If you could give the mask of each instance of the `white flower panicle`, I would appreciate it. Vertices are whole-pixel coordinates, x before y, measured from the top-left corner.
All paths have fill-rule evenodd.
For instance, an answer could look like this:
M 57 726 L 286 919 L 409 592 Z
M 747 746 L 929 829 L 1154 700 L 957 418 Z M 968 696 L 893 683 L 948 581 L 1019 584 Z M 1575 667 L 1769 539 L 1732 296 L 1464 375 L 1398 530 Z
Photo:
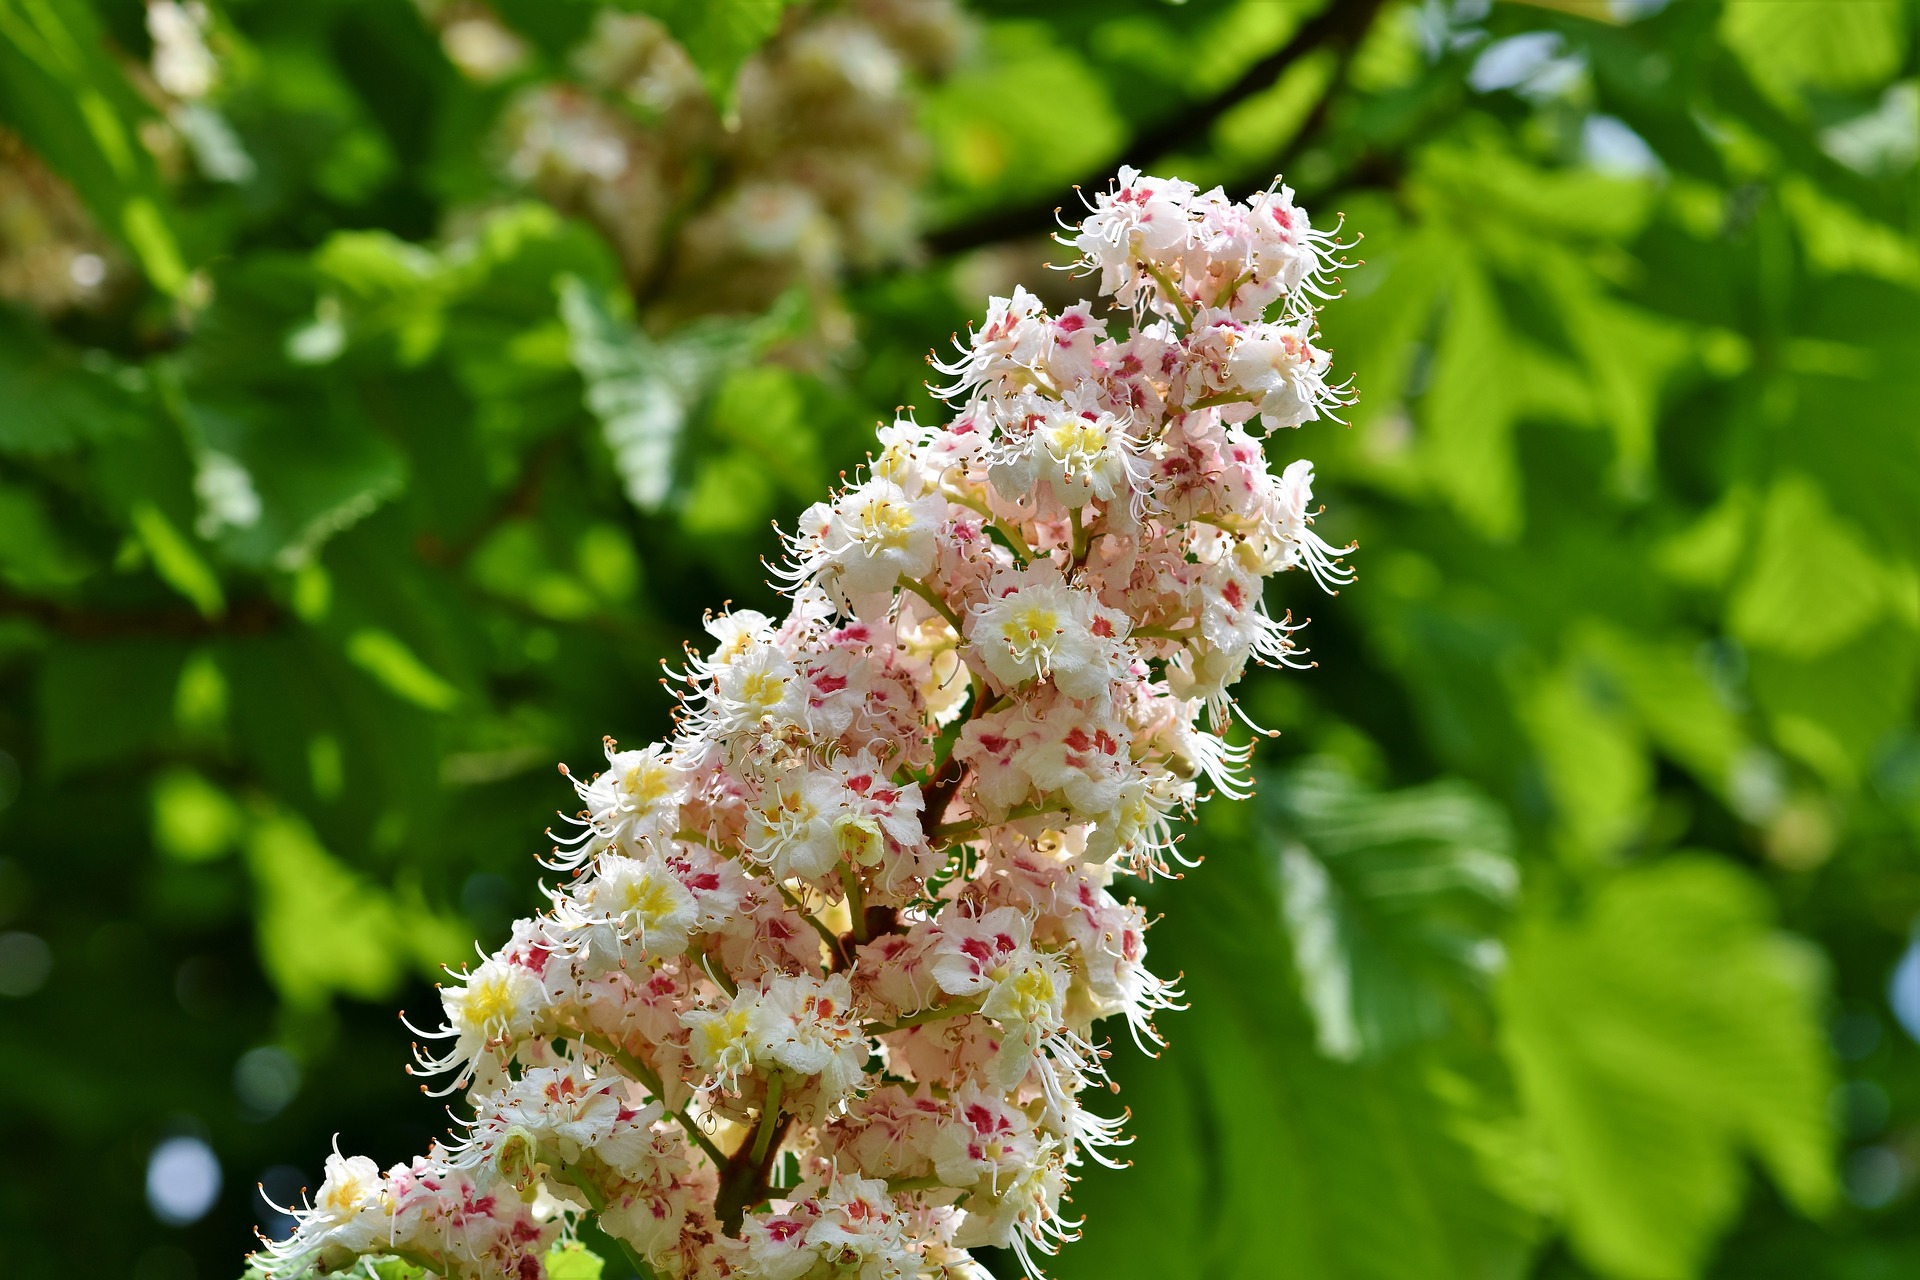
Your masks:
M 663 1280 L 981 1277 L 968 1248 L 1011 1247 L 1030 1271 L 1076 1233 L 1061 1204 L 1077 1169 L 1126 1142 L 1119 1117 L 1087 1107 L 1108 1086 L 1095 1021 L 1117 1015 L 1144 1049 L 1162 1045 L 1153 1015 L 1181 1007 L 1177 987 L 1146 969 L 1146 912 L 1114 893 L 1115 876 L 1162 877 L 1181 859 L 1174 830 L 1207 790 L 1246 795 L 1249 744 L 1229 744 L 1230 688 L 1251 662 L 1301 666 L 1295 623 L 1262 603 L 1266 577 L 1300 567 L 1327 590 L 1352 576 L 1315 527 L 1309 462 L 1272 474 L 1256 430 L 1301 425 L 1346 403 L 1312 330 L 1335 250 L 1280 186 L 1245 203 L 1127 170 L 1070 236 L 1112 308 L 1080 304 L 1054 316 L 1027 292 L 992 301 L 987 322 L 948 364 L 950 422 L 885 426 L 867 475 L 804 514 L 780 576 L 793 604 L 784 619 L 741 610 L 707 621 L 714 647 L 688 662 L 675 737 L 637 751 L 606 742 L 606 769 L 574 784 L 582 807 L 548 865 L 572 874 L 541 914 L 442 991 L 444 1052 L 419 1063 L 468 1091 L 472 1114 L 459 1137 L 383 1174 L 365 1159 L 333 1157 L 317 1199 L 258 1262 L 276 1280 L 328 1273 L 387 1255 L 460 1280 L 540 1280 L 544 1250 L 591 1214 L 642 1275 Z

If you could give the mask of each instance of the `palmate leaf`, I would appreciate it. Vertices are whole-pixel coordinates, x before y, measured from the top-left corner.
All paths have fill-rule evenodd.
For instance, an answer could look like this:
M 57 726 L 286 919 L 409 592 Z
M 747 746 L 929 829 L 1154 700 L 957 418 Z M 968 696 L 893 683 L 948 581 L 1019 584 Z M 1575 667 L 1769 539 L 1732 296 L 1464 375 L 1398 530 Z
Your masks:
M 1529 1116 L 1554 1158 L 1570 1236 L 1579 1254 L 1604 1274 L 1628 1280 L 1675 1280 L 1695 1274 L 1713 1240 L 1740 1207 L 1746 1154 L 1754 1155 L 1791 1202 L 1809 1213 L 1825 1209 L 1834 1196 L 1827 1104 L 1830 1074 L 1820 1023 L 1816 960 L 1804 946 L 1773 931 L 1762 886 L 1724 861 L 1682 857 L 1622 873 L 1596 891 L 1578 914 L 1535 908 L 1513 937 L 1510 968 L 1500 987 L 1503 1041 Z
M 586 386 L 586 404 L 598 421 L 630 501 L 642 511 L 658 510 L 665 501 L 672 485 L 674 457 L 690 420 L 725 372 L 751 362 L 764 346 L 787 331 L 793 324 L 799 296 L 790 295 L 765 316 L 747 322 L 717 318 L 700 321 L 657 339 L 614 310 L 599 292 L 571 275 L 560 282 L 560 311 L 569 333 L 571 357 Z
M 1540 1185 L 1495 1060 L 1461 1041 L 1415 1046 L 1382 1062 L 1338 1063 L 1319 1051 L 1314 1021 L 1295 994 L 1288 955 L 1272 924 L 1281 911 L 1264 851 L 1229 821 L 1209 821 L 1211 857 L 1167 898 L 1179 904 L 1152 933 L 1156 971 L 1184 971 L 1193 1007 L 1163 1019 L 1173 1047 L 1156 1062 L 1127 1054 L 1117 1072 L 1137 1137 L 1126 1171 L 1090 1170 L 1074 1192 L 1074 1210 L 1087 1216 L 1086 1236 L 1047 1268 L 1063 1280 L 1121 1275 L 1192 1276 L 1237 1280 L 1290 1276 L 1314 1280 L 1498 1280 L 1520 1276 L 1540 1230 L 1527 1191 Z
M 361 521 L 405 490 L 406 462 L 401 453 L 343 398 L 316 386 L 304 400 L 292 404 L 245 396 L 183 402 L 182 410 L 199 436 L 200 533 L 212 537 L 227 560 L 243 565 L 294 570 L 311 561 L 325 542 Z
M 1371 792 L 1332 764 L 1314 764 L 1295 771 L 1265 788 L 1267 821 L 1260 832 L 1261 849 L 1276 861 L 1281 902 L 1303 991 L 1321 1053 L 1340 1061 L 1375 1056 L 1446 1029 L 1450 1003 L 1483 989 L 1503 956 L 1495 934 L 1520 882 L 1506 820 L 1495 805 L 1463 784 L 1448 782 L 1391 793 Z

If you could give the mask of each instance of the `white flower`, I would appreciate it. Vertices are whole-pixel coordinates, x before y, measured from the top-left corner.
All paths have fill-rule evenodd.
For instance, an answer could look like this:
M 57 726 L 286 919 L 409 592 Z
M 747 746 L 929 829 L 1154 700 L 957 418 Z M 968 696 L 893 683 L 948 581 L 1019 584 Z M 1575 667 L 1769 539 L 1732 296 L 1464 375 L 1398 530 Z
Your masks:
M 693 896 L 657 853 L 640 860 L 612 855 L 604 856 L 588 891 L 593 916 L 613 926 L 623 940 L 632 940 L 650 954 L 670 957 L 684 950 L 698 914 Z
M 855 1007 L 848 975 L 839 972 L 824 980 L 807 975 L 769 977 L 763 992 L 754 1001 L 748 1016 L 748 1031 L 756 1058 L 765 1065 L 781 1067 L 799 1076 L 817 1077 L 822 1098 L 830 1103 L 846 1096 L 863 1077 L 869 1044 Z
M 943 916 L 938 925 L 932 974 L 940 989 L 953 996 L 966 997 L 985 993 L 1014 974 L 1023 954 L 1029 950 L 1030 921 L 1010 907 L 1000 907 L 976 919 Z
M 750 1072 L 754 1063 L 753 1042 L 749 1022 L 760 996 L 756 990 L 743 988 L 730 1004 L 717 1009 L 694 1009 L 681 1014 L 681 1020 L 691 1033 L 689 1047 L 693 1061 L 708 1073 L 714 1086 L 728 1093 L 738 1092 L 740 1078 Z
M 1256 396 L 1259 415 L 1267 429 L 1290 428 L 1319 418 L 1347 401 L 1340 392 L 1328 386 L 1325 379 L 1331 356 L 1311 343 L 1311 320 L 1305 319 L 1289 324 L 1254 325 L 1234 347 L 1227 366 L 1234 383 L 1242 391 Z
M 910 1274 L 912 1255 L 905 1236 L 904 1223 L 894 1214 L 892 1201 L 883 1181 L 844 1174 L 835 1178 L 818 1202 L 819 1218 L 809 1229 L 806 1241 L 835 1274 L 848 1276 L 850 1280 L 893 1280 Z
M 817 1215 L 797 1213 L 749 1214 L 743 1222 L 742 1232 L 749 1273 L 756 1280 L 797 1280 L 812 1270 L 818 1260 L 818 1254 L 807 1234 L 817 1221 Z
M 801 725 L 806 711 L 806 686 L 792 657 L 779 646 L 764 643 L 751 645 L 719 671 L 713 694 L 714 730 L 718 736 Z
M 1136 446 L 1115 414 L 1098 409 L 1056 406 L 1022 421 L 1017 430 L 1003 432 L 988 472 L 996 490 L 1009 502 L 1016 502 L 1043 483 L 1063 506 L 1078 508 L 1097 498 L 1105 505 L 1117 503 L 1119 513 L 1133 514 L 1145 477 L 1145 467 L 1135 456 Z
M 970 1085 L 953 1097 L 951 1118 L 937 1132 L 930 1150 L 940 1180 L 949 1186 L 969 1187 L 984 1180 L 992 1194 L 1013 1183 L 1036 1154 L 1037 1145 L 1025 1114 L 1002 1097 Z
M 1311 529 L 1315 512 L 1312 508 L 1313 463 L 1303 459 L 1289 464 L 1273 491 L 1273 501 L 1267 513 L 1265 527 L 1285 548 L 1282 568 L 1301 563 L 1322 587 L 1329 591 L 1352 580 L 1354 573 L 1337 558 L 1353 550 L 1353 545 L 1336 549 Z
M 1060 1243 L 1077 1239 L 1076 1225 L 1061 1219 L 1059 1207 L 1068 1180 L 1064 1157 L 1055 1143 L 1045 1143 L 1034 1158 L 998 1196 L 986 1197 L 978 1194 L 968 1199 L 966 1220 L 954 1237 L 954 1243 L 964 1247 L 993 1246 L 1013 1248 L 1028 1276 L 1036 1279 L 1041 1275 L 1028 1250 L 1035 1249 L 1048 1256 L 1056 1253 Z
M 812 579 L 843 609 L 868 620 L 883 614 L 894 587 L 902 578 L 917 579 L 926 575 L 934 563 L 937 533 L 946 515 L 946 501 L 935 493 L 915 498 L 889 479 L 872 479 L 845 493 L 832 504 L 815 504 L 800 517 L 801 534 L 790 541 L 795 563 L 784 574 L 794 584 Z
M 1328 386 L 1311 319 L 1334 246 L 1278 188 L 1248 203 L 1126 170 L 1073 235 L 1116 307 L 1113 339 L 1085 302 L 1053 315 L 1024 289 L 998 301 L 947 371 L 958 410 L 936 428 L 903 418 L 883 430 L 870 478 L 809 510 L 790 546 L 785 617 L 742 611 L 707 620 L 713 652 L 688 660 L 673 737 L 641 751 L 607 749 L 608 769 L 576 787 L 584 808 L 554 865 L 579 872 L 497 952 L 442 993 L 451 1049 L 422 1066 L 455 1072 L 474 1109 L 463 1135 L 388 1173 L 335 1155 L 318 1203 L 266 1255 L 273 1280 L 346 1272 L 387 1251 L 486 1280 L 525 1280 L 554 1236 L 590 1215 L 667 1277 L 731 1275 L 753 1280 L 985 1280 L 965 1247 L 1011 1246 L 1027 1269 L 1074 1233 L 1059 1208 L 1074 1169 L 1126 1140 L 1121 1123 L 1086 1105 L 1109 1086 L 1093 1023 L 1123 1015 L 1144 1050 L 1161 1043 L 1152 1016 L 1178 1006 L 1179 990 L 1146 968 L 1147 912 L 1109 891 L 1116 873 L 1166 874 L 1202 785 L 1244 797 L 1251 749 L 1223 739 L 1233 685 L 1251 661 L 1297 664 L 1292 623 L 1263 611 L 1265 579 L 1302 565 L 1326 587 L 1352 577 L 1315 529 L 1310 463 L 1271 474 L 1255 415 L 1270 429 L 1331 415 L 1348 391 Z M 775 50 L 743 82 L 743 116 L 780 105 L 779 77 L 806 71 Z M 826 209 L 809 185 L 807 218 L 766 218 L 762 249 L 804 254 L 792 233 Z M 728 1230 L 740 1165 L 773 1187 Z M 633 96 L 647 55 L 607 69 L 599 82 Z M 635 18 L 644 47 L 671 48 L 658 24 Z M 847 93 L 843 67 L 806 73 Z
M 680 804 L 686 799 L 688 772 L 668 744 L 656 743 L 642 750 L 617 751 L 613 739 L 605 739 L 608 768 L 586 783 L 575 782 L 575 788 L 587 808 L 585 840 L 635 853 L 671 839 L 679 825 Z M 575 853 L 558 858 L 554 865 L 564 868 L 577 865 L 590 850 L 588 844 L 579 844 Z
M 1135 266 L 1142 260 L 1169 259 L 1185 248 L 1192 230 L 1186 206 L 1197 190 L 1192 184 L 1175 179 L 1163 179 L 1144 175 L 1132 167 L 1122 166 L 1114 191 L 1097 193 L 1092 211 L 1068 242 L 1082 253 L 1084 265 L 1099 274 L 1099 292 L 1115 296 L 1122 306 L 1132 306 L 1138 282 Z
M 1050 678 L 1063 694 L 1082 699 L 1100 696 L 1125 669 L 1126 652 L 1121 643 L 1129 626 L 1124 615 L 1100 605 L 1090 593 L 1064 584 L 1055 574 L 1033 573 L 1000 586 L 991 599 L 974 609 L 967 631 L 975 653 L 1001 686 L 1011 688 L 1035 678 Z
M 844 791 L 841 780 L 827 769 L 802 769 L 769 780 L 759 800 L 749 809 L 742 844 L 752 856 L 767 866 L 776 880 L 820 877 L 832 870 L 841 858 L 841 834 L 837 827 Z
M 447 1034 L 456 1038 L 450 1057 L 455 1061 L 470 1061 L 488 1047 L 513 1044 L 532 1034 L 538 1016 L 546 1003 L 546 993 L 538 977 L 526 968 L 491 957 L 465 977 L 464 985 L 443 987 L 440 994 L 448 1022 Z

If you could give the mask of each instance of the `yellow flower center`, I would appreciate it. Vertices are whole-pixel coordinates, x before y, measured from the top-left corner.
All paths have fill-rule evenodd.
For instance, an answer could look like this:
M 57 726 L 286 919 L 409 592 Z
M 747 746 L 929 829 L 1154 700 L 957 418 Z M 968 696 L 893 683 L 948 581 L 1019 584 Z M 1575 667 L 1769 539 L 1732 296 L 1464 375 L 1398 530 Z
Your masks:
M 367 1181 L 361 1178 L 350 1176 L 342 1179 L 338 1184 L 324 1188 L 319 1198 L 318 1208 L 332 1212 L 344 1212 L 354 1209 L 368 1194 Z
M 1047 435 L 1048 448 L 1055 458 L 1063 462 L 1089 465 L 1107 446 L 1107 432 L 1100 424 L 1083 418 L 1059 418 L 1049 429 Z
M 698 1050 L 703 1061 L 717 1061 L 743 1041 L 747 1033 L 747 1012 L 733 1008 L 717 1018 L 703 1021 L 698 1028 L 699 1043 Z
M 907 506 L 886 498 L 879 498 L 867 504 L 861 514 L 861 540 L 866 543 L 875 544 L 885 549 L 902 549 L 913 524 L 913 514 Z
M 1025 969 L 1013 982 L 1012 986 L 1022 1015 L 1030 1019 L 1051 1009 L 1056 998 L 1057 989 L 1051 977 L 1044 968 L 1037 965 Z
M 484 1030 L 493 1025 L 510 1021 L 518 1009 L 509 982 L 502 976 L 483 979 L 469 985 L 466 998 L 462 1006 L 462 1019 L 469 1030 Z
M 779 703 L 784 695 L 787 683 L 786 678 L 762 672 L 751 672 L 743 679 L 741 687 L 742 701 L 747 705 L 763 712 L 769 711 Z
M 622 788 L 641 806 L 650 806 L 668 794 L 673 782 L 673 771 L 654 762 L 642 762 L 628 769 L 622 780 Z
M 637 917 L 644 926 L 656 924 L 672 912 L 675 902 L 666 883 L 649 875 L 625 882 L 622 893 L 624 911 Z

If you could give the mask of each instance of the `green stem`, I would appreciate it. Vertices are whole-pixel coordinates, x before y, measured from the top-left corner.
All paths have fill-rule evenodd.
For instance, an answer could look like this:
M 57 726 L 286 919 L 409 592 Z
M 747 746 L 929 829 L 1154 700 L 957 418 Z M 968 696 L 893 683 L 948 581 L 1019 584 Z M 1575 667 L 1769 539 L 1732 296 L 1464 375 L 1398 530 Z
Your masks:
M 1161 264 L 1149 262 L 1148 267 L 1150 273 L 1166 297 L 1177 309 L 1184 325 L 1190 328 L 1193 322 L 1194 316 L 1190 305 L 1173 282 Z
M 710 950 L 703 947 L 689 953 L 698 958 L 702 971 L 731 997 L 737 996 L 738 992 L 737 984 L 726 971 L 723 963 L 717 963 Z
M 842 862 L 839 873 L 843 889 L 846 894 L 851 918 L 851 933 L 856 944 L 864 944 L 870 940 L 865 921 L 864 886 L 856 870 L 850 862 Z
M 873 1024 L 866 1027 L 865 1031 L 868 1036 L 882 1036 L 911 1027 L 949 1018 L 977 1013 L 983 1001 L 983 997 L 971 997 L 967 999 L 929 1008 L 902 1017 L 890 1024 Z
M 1252 392 L 1227 392 L 1223 391 L 1201 398 L 1178 412 L 1189 413 L 1230 403 L 1255 403 L 1262 397 Z
M 655 1098 L 664 1101 L 664 1091 L 660 1077 L 651 1068 L 604 1036 L 593 1033 L 581 1033 L 578 1038 L 585 1044 L 603 1054 L 644 1087 Z M 725 1167 L 726 1158 L 686 1112 L 683 1107 L 669 1113 L 718 1167 Z
M 1248 271 L 1243 273 L 1224 285 L 1216 294 L 1212 305 L 1216 308 L 1222 307 L 1230 300 L 1240 287 L 1253 279 L 1254 272 Z
M 557 1169 L 564 1179 L 583 1193 L 596 1216 L 603 1214 L 606 1206 L 606 1197 L 579 1168 L 562 1164 Z M 655 1271 L 626 1241 L 607 1231 L 607 1236 L 618 1246 L 641 1280 L 658 1280 Z
M 950 842 L 980 833 L 990 827 L 1056 812 L 1066 812 L 1059 803 L 1033 802 L 1013 809 L 1002 818 L 991 822 L 977 820 L 943 824 L 936 827 L 932 834 L 934 839 Z
M 994 514 L 985 502 L 955 492 L 943 486 L 940 493 L 950 501 L 973 511 L 988 520 L 991 528 L 999 533 L 1010 549 L 1023 562 L 1032 561 L 1033 552 L 1018 532 Z
M 399 1259 L 432 1274 L 445 1277 L 450 1274 L 446 1263 L 427 1253 L 411 1249 L 390 1246 L 380 1252 L 384 1255 Z
M 901 578 L 901 585 L 921 598 L 936 610 L 948 623 L 953 629 L 956 635 L 964 638 L 965 632 L 962 621 L 945 600 L 923 582 L 917 579 Z
M 772 1135 L 777 1126 L 780 1113 L 780 1105 L 784 1090 L 784 1072 L 776 1070 L 769 1079 L 766 1096 L 751 1152 L 751 1161 L 757 1168 L 765 1158 Z
M 887 1187 L 890 1192 L 908 1192 L 940 1188 L 946 1185 L 936 1173 L 910 1178 L 887 1178 Z
M 816 917 L 805 911 L 799 901 L 784 885 L 776 884 L 776 888 L 785 902 L 799 914 L 824 940 L 835 960 L 843 967 L 847 965 L 848 959 L 841 947 L 839 938 L 822 922 Z
M 1073 507 L 1068 509 L 1072 536 L 1072 563 L 1076 568 L 1085 562 L 1089 549 L 1089 542 L 1082 520 L 1080 507 Z

